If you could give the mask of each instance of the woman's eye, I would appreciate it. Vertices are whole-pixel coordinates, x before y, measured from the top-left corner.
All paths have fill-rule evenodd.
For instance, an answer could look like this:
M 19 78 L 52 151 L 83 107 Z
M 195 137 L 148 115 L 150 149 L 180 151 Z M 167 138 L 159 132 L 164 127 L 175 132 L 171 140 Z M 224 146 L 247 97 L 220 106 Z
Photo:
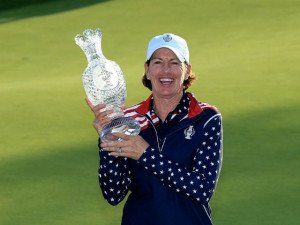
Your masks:
M 175 65 L 179 65 L 181 63 L 177 61 L 172 61 L 172 64 Z

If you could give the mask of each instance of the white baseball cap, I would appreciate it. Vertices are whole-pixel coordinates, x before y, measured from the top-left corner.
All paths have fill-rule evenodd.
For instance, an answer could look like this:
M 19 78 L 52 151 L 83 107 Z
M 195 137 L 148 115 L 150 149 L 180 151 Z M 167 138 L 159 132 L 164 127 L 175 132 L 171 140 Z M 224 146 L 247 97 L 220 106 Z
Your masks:
M 152 55 L 157 49 L 162 48 L 168 48 L 173 51 L 181 62 L 187 62 L 189 65 L 189 50 L 186 41 L 182 38 L 181 37 L 171 33 L 164 33 L 166 34 L 159 35 L 154 37 L 149 43 L 147 51 L 146 61 L 150 59 Z

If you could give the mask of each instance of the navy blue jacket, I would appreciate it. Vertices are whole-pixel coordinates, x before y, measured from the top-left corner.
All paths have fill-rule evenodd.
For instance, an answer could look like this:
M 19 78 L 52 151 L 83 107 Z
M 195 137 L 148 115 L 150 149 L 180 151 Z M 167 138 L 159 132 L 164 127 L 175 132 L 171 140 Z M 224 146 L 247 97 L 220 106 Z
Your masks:
M 186 115 L 169 130 L 163 138 L 158 136 L 156 126 L 158 120 L 150 112 L 151 97 L 139 104 L 125 110 L 125 114 L 139 121 L 141 128 L 140 134 L 150 145 L 138 161 L 130 159 L 110 156 L 100 148 L 99 182 L 104 197 L 110 204 L 115 205 L 122 201 L 130 190 L 130 193 L 123 209 L 122 225 L 212 225 L 209 203 L 217 183 L 222 163 L 222 130 L 221 115 L 215 107 L 197 101 L 192 94 L 187 93 L 190 103 Z

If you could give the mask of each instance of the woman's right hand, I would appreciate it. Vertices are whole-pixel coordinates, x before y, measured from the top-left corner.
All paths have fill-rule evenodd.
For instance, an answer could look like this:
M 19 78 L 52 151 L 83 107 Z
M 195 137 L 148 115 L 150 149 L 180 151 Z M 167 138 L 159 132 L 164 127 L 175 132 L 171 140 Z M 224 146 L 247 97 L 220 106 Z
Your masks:
M 106 105 L 101 103 L 95 106 L 90 102 L 88 98 L 85 99 L 88 105 L 93 112 L 95 116 L 95 118 L 93 122 L 93 127 L 96 129 L 97 133 L 101 133 L 100 132 L 104 126 L 110 122 L 111 122 L 112 118 L 109 115 L 113 113 L 113 110 L 107 110 L 105 109 Z

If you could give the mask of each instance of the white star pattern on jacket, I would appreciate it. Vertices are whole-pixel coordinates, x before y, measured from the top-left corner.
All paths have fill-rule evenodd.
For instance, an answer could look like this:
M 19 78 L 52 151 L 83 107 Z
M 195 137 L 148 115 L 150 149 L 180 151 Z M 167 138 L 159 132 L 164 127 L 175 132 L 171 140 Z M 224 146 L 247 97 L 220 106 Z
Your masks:
M 215 189 L 222 162 L 222 135 L 221 114 L 216 114 L 207 119 L 207 120 L 203 127 L 202 142 L 196 150 L 193 160 L 193 165 L 191 169 L 186 168 L 178 163 L 165 158 L 163 152 L 160 152 L 157 148 L 149 147 L 144 153 L 138 161 L 143 167 L 159 179 L 163 185 L 170 188 L 174 191 L 182 194 L 193 200 L 204 204 L 209 201 Z M 128 167 L 128 160 L 125 158 L 116 158 L 107 154 L 107 153 L 100 149 L 100 154 L 104 161 L 100 164 L 99 171 L 99 179 L 103 194 L 105 198 L 110 204 L 115 205 L 119 203 L 126 196 L 131 180 L 131 173 Z
M 154 148 L 149 149 L 144 153 L 139 161 L 145 168 L 149 170 L 163 182 L 163 184 L 176 191 L 182 193 L 199 202 L 208 202 L 215 188 L 221 165 L 222 156 L 220 155 L 222 146 L 221 123 L 220 115 L 216 115 L 211 118 L 208 121 L 205 125 L 203 132 L 205 137 L 203 140 L 202 144 L 196 151 L 193 161 L 193 166 L 192 171 L 175 162 L 173 162 L 164 158 L 163 154 Z

